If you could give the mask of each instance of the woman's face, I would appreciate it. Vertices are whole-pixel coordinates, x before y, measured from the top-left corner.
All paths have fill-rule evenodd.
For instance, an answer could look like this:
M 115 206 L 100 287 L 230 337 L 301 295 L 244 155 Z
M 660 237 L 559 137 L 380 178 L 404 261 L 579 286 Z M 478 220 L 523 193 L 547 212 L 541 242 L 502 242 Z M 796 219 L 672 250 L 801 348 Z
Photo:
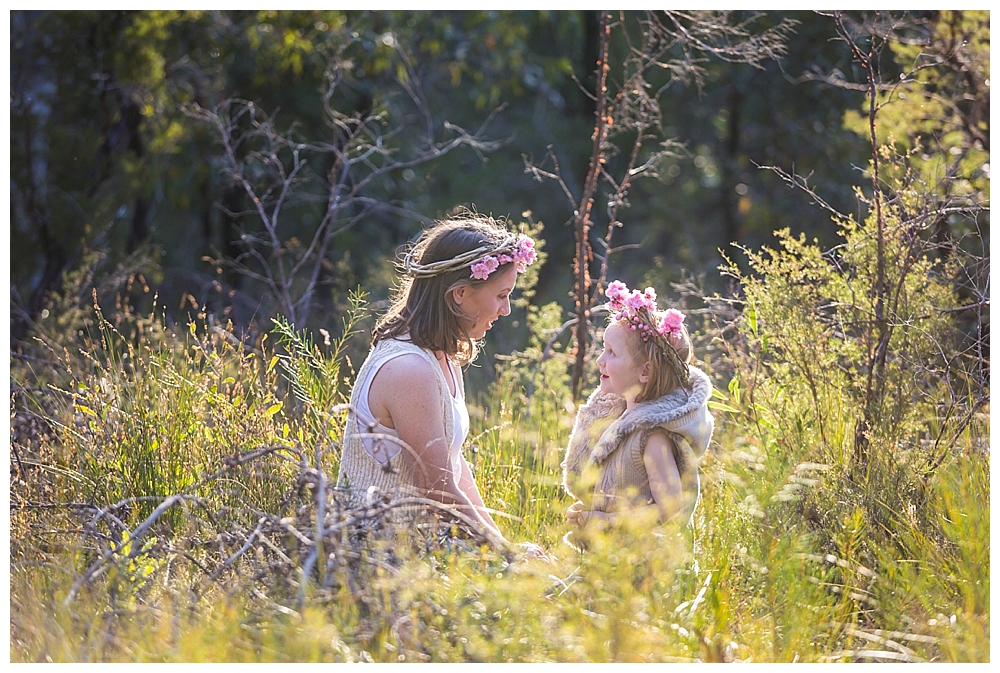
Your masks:
M 620 323 L 616 322 L 609 325 L 604 331 L 604 349 L 597 361 L 600 373 L 600 387 L 603 392 L 621 395 L 629 399 L 634 399 L 642 390 L 649 375 L 645 370 L 644 363 L 636 363 L 628 347 L 627 339 L 635 338 L 635 334 L 627 334 L 628 329 Z
M 505 316 L 510 314 L 510 302 L 509 297 L 515 286 L 517 278 L 516 264 L 507 264 L 490 275 L 482 284 L 461 286 L 453 290 L 453 298 L 462 313 L 466 316 L 465 325 L 470 337 L 474 339 L 481 339 L 501 315 Z

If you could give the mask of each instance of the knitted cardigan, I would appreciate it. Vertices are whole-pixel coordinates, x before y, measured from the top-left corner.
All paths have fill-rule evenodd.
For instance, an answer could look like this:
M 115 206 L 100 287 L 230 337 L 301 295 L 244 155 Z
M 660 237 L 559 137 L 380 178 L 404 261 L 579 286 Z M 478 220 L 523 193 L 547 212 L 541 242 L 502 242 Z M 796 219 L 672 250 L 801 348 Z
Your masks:
M 697 463 L 708 447 L 714 427 L 714 420 L 707 406 L 713 388 L 706 373 L 692 366 L 690 370 L 690 388 L 679 388 L 660 398 L 636 404 L 627 412 L 624 397 L 596 389 L 578 411 L 563 464 L 564 476 L 563 484 L 569 494 L 583 501 L 588 509 L 609 512 L 654 503 L 643 459 L 644 448 L 650 434 L 659 428 L 665 431 L 674 444 L 674 458 L 681 477 L 682 495 L 682 516 L 691 516 L 699 494 Z
M 387 339 L 379 342 L 371 351 L 359 370 L 350 400 L 350 407 L 344 432 L 338 486 L 350 488 L 351 502 L 355 504 L 370 504 L 378 495 L 397 496 L 421 495 L 421 491 L 408 464 L 401 457 L 405 447 L 385 465 L 380 464 L 366 450 L 361 440 L 363 435 L 371 430 L 361 427 L 356 412 L 362 383 L 369 376 L 373 363 L 390 354 L 401 352 L 417 354 L 427 360 L 435 374 L 439 395 L 445 434 L 444 439 L 445 445 L 450 447 L 454 441 L 455 421 L 450 392 L 442 371 L 433 353 L 408 341 L 397 339 Z M 464 399 L 464 384 L 462 376 L 456 376 L 456 383 Z

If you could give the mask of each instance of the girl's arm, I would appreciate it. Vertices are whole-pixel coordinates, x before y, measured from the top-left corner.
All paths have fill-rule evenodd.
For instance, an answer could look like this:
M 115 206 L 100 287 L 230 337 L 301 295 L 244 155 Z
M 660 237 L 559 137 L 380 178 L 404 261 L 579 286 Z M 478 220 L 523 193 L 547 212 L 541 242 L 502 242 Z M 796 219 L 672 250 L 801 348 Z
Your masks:
M 596 510 L 585 510 L 582 501 L 575 502 L 567 511 L 567 520 L 580 526 L 593 519 L 604 522 L 611 522 L 624 514 L 634 515 L 639 510 L 655 509 L 661 522 L 666 521 L 682 510 L 682 492 L 680 476 L 674 456 L 674 444 L 665 432 L 657 430 L 649 435 L 643 454 L 643 462 L 648 476 L 654 504 L 645 507 L 633 508 L 626 513 L 616 512 L 604 512 Z
M 674 456 L 674 443 L 663 430 L 657 430 L 648 437 L 643 456 L 643 462 L 648 475 L 650 488 L 655 504 L 659 511 L 661 521 L 667 521 L 681 511 L 683 494 L 680 475 Z

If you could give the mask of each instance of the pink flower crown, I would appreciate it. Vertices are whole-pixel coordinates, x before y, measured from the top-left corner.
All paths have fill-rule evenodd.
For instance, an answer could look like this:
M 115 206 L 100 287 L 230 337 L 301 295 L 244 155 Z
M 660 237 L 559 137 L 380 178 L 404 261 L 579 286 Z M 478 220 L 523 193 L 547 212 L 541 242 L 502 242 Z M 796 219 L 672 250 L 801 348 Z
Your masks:
M 644 342 L 654 334 L 666 338 L 672 333 L 682 333 L 685 315 L 676 309 L 668 309 L 661 318 L 657 318 L 656 295 L 652 287 L 647 287 L 643 293 L 638 290 L 630 291 L 625 283 L 615 280 L 610 283 L 605 293 L 609 300 L 608 306 L 612 312 L 615 320 L 628 322 L 632 330 L 639 331 Z M 639 314 L 643 309 L 647 309 L 652 325 Z
M 501 265 L 509 263 L 516 263 L 518 273 L 524 273 L 529 265 L 535 261 L 536 257 L 535 245 L 534 240 L 521 232 L 512 243 L 497 251 L 496 255 L 486 255 L 479 261 L 470 265 L 472 279 L 485 280 Z
M 407 250 L 400 271 L 413 278 L 430 278 L 465 268 L 471 269 L 470 277 L 479 280 L 486 280 L 501 264 L 515 263 L 518 273 L 524 273 L 529 265 L 536 261 L 535 241 L 526 235 L 507 232 L 503 240 L 499 242 L 491 242 L 448 259 L 425 263 L 418 262 L 415 257 L 422 254 L 423 247 L 417 246 Z

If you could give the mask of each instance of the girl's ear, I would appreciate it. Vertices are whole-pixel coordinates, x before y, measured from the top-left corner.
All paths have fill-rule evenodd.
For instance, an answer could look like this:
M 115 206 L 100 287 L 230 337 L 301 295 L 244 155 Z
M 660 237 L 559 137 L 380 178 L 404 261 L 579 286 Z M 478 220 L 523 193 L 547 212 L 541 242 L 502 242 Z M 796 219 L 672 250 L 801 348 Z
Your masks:
M 644 384 L 648 382 L 651 372 L 651 361 L 647 360 L 642 367 L 640 371 L 639 377 L 639 381 Z
M 466 285 L 462 285 L 452 290 L 452 296 L 453 300 L 456 305 L 461 305 L 465 297 L 470 286 Z

